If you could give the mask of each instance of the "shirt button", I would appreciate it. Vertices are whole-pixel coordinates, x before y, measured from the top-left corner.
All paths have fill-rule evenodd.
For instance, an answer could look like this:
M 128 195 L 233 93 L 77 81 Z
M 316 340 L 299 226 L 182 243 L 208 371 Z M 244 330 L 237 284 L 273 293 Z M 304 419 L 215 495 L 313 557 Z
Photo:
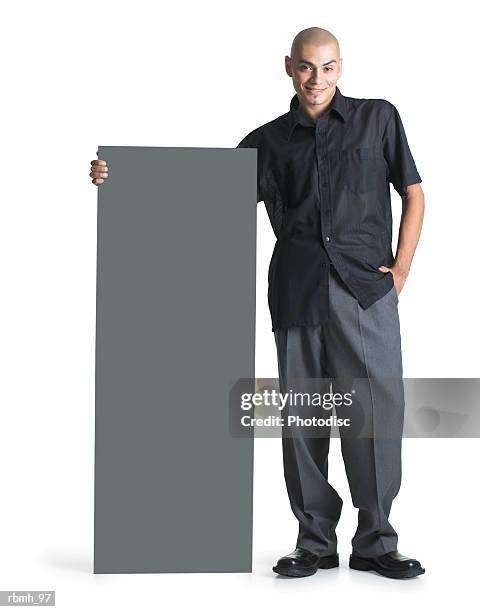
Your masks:
M 330 237 L 329 236 L 325 236 L 325 239 L 327 242 L 330 241 Z

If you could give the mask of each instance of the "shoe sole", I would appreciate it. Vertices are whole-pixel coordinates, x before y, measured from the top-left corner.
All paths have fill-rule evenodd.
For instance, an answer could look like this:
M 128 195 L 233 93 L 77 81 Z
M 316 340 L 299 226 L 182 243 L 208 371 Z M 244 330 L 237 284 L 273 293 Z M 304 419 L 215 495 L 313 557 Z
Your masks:
M 332 556 L 320 558 L 318 563 L 312 568 L 308 570 L 292 567 L 284 567 L 276 565 L 272 569 L 274 572 L 280 575 L 290 577 L 305 577 L 310 576 L 316 573 L 318 569 L 331 569 L 339 566 L 339 557 L 338 556 Z
M 390 570 L 379 568 L 368 560 L 350 556 L 349 565 L 350 568 L 362 571 L 374 571 L 383 576 L 390 578 L 399 579 L 412 578 L 424 574 L 426 569 L 422 568 L 412 568 L 408 570 Z

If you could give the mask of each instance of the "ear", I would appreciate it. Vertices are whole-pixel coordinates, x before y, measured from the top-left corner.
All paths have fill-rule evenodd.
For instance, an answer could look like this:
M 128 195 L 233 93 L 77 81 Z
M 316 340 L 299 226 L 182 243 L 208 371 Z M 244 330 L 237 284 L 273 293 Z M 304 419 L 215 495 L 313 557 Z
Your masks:
M 339 67 L 338 78 L 340 78 L 342 74 L 343 62 L 343 58 L 339 58 Z
M 291 59 L 290 57 L 286 55 L 285 58 L 285 69 L 288 76 L 292 77 Z

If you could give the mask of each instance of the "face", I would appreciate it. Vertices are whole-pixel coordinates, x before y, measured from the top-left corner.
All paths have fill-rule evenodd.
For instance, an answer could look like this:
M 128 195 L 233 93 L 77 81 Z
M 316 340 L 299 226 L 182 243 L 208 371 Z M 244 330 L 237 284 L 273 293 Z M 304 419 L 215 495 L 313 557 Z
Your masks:
M 297 94 L 300 104 L 307 108 L 314 110 L 316 106 L 321 106 L 329 102 L 334 95 L 337 81 L 341 77 L 342 61 L 339 57 L 335 45 L 316 46 L 309 44 L 305 44 L 300 47 L 295 58 L 285 57 L 285 66 L 287 73 L 292 79 L 294 88 Z

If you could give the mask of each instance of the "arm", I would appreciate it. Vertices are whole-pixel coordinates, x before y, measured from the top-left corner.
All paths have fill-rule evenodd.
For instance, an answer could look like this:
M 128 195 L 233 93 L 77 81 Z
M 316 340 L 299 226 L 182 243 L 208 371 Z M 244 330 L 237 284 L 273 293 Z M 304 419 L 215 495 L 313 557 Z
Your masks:
M 402 199 L 402 210 L 396 254 L 392 267 L 382 266 L 378 270 L 392 273 L 396 292 L 400 294 L 409 273 L 414 254 L 420 237 L 424 213 L 424 196 L 421 184 L 422 180 L 417 170 L 399 113 L 395 106 L 390 105 L 391 112 L 386 124 L 383 140 L 384 155 L 388 168 L 389 180 Z
M 394 283 L 397 293 L 400 293 L 405 283 L 408 276 L 415 251 L 419 240 L 423 222 L 425 204 L 424 199 L 424 194 L 420 183 L 407 186 L 407 195 L 402 198 L 402 212 L 399 229 L 399 234 L 394 265 L 390 268 L 382 265 L 379 269 L 384 272 L 392 272 L 394 279 Z

